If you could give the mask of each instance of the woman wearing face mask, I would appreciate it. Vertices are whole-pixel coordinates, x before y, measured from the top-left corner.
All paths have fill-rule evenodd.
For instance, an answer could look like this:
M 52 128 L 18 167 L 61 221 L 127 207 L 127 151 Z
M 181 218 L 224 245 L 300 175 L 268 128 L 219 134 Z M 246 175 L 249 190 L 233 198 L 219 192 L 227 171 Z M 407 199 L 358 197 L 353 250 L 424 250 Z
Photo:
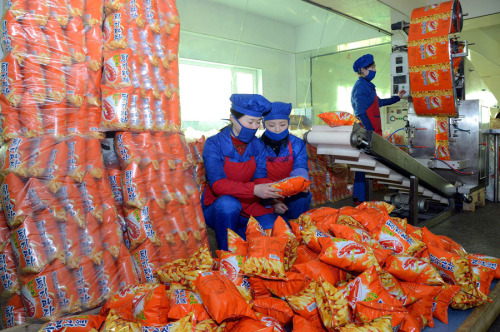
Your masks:
M 259 139 L 255 139 L 255 134 L 261 123 L 261 117 L 270 111 L 271 103 L 261 95 L 249 94 L 233 94 L 230 98 L 232 103 L 230 120 L 231 124 L 221 130 L 218 134 L 207 139 L 203 151 L 203 158 L 206 171 L 206 176 L 209 183 L 203 194 L 202 203 L 206 224 L 215 231 L 218 244 L 220 250 L 227 250 L 227 229 L 229 228 L 244 238 L 249 215 L 255 217 L 264 229 L 271 229 L 277 216 L 273 212 L 273 208 L 267 208 L 260 204 L 260 199 L 271 199 L 281 197 L 278 189 L 272 187 L 266 171 L 264 145 Z
M 271 112 L 264 116 L 264 125 L 266 130 L 261 137 L 266 149 L 266 156 L 267 178 L 273 181 L 277 181 L 292 176 L 301 176 L 309 180 L 308 169 L 308 159 L 305 142 L 301 139 L 295 136 L 290 134 L 288 129 L 292 105 L 288 103 L 274 102 L 272 105 Z M 288 219 L 295 219 L 308 210 L 310 206 L 312 195 L 307 189 L 306 191 L 284 199 L 272 199 L 271 204 L 274 208 L 276 213 L 281 215 Z
M 373 55 L 369 54 L 365 54 L 359 58 L 354 62 L 353 69 L 359 76 L 352 90 L 351 97 L 351 102 L 355 115 L 361 122 L 363 127 L 368 130 L 375 131 L 377 134 L 382 135 L 381 121 L 380 116 L 380 111 L 379 107 L 394 104 L 407 92 L 404 90 L 399 91 L 398 95 L 387 99 L 379 99 L 377 96 L 375 86 L 371 81 L 375 78 L 376 73 L 376 69 Z M 354 186 L 353 199 L 356 204 L 365 201 L 365 174 L 361 172 L 356 172 Z

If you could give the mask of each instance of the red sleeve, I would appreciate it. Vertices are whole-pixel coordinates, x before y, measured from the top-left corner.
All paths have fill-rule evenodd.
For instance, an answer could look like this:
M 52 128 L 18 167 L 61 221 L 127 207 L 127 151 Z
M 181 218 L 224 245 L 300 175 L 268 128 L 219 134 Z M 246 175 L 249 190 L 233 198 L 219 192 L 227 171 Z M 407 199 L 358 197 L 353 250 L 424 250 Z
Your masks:
M 258 178 L 260 179 L 255 179 L 252 181 L 256 184 L 271 183 L 272 183 L 274 182 L 267 178 Z
M 246 183 L 234 181 L 226 179 L 221 179 L 214 182 L 211 187 L 212 190 L 216 196 L 228 195 L 233 196 L 237 198 L 250 198 L 254 197 L 254 192 L 255 182 L 248 182 Z

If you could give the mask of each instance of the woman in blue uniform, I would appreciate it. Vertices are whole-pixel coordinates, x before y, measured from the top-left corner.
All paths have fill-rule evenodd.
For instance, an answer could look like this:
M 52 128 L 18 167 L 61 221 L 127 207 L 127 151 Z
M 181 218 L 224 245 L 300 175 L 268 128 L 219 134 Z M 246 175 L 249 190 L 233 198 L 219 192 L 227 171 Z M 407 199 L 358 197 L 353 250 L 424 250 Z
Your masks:
M 267 178 L 274 182 L 292 176 L 301 176 L 309 180 L 307 160 L 308 159 L 305 142 L 301 139 L 295 136 L 290 134 L 288 130 L 292 105 L 288 103 L 272 102 L 271 112 L 264 116 L 264 125 L 266 130 L 260 138 L 265 145 L 266 156 Z M 303 213 L 309 209 L 312 197 L 312 195 L 307 189 L 306 191 L 284 199 L 272 199 L 271 204 L 274 208 L 276 213 L 281 215 L 288 219 L 296 219 Z
M 371 81 L 375 78 L 376 72 L 376 68 L 373 55 L 369 54 L 365 54 L 354 62 L 353 69 L 359 76 L 352 90 L 351 97 L 351 102 L 355 115 L 361 122 L 363 127 L 368 130 L 375 131 L 377 134 L 382 135 L 381 121 L 379 107 L 395 104 L 407 92 L 404 90 L 399 91 L 398 95 L 387 99 L 379 99 L 377 96 L 375 86 Z M 356 172 L 355 177 L 353 195 L 353 199 L 356 204 L 365 200 L 365 174 L 362 172 Z
M 260 199 L 271 199 L 281 197 L 279 190 L 271 186 L 271 181 L 267 179 L 264 145 L 259 139 L 255 139 L 255 134 L 261 123 L 261 117 L 270 111 L 271 103 L 261 95 L 247 94 L 233 94 L 230 98 L 232 103 L 230 120 L 231 124 L 223 129 L 216 135 L 207 139 L 203 151 L 203 157 L 207 179 L 209 184 L 204 191 L 202 199 L 204 215 L 207 225 L 215 231 L 219 249 L 227 251 L 227 229 L 230 228 L 244 238 L 249 215 L 255 217 L 264 229 L 271 229 L 277 216 L 272 208 L 267 208 L 260 204 Z

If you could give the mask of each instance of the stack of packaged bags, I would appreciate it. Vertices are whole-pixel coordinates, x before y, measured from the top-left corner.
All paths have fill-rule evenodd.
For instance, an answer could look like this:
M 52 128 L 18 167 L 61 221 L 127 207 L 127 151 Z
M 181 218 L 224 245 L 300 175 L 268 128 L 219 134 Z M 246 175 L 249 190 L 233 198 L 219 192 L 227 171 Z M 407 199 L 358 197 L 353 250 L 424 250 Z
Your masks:
M 173 331 L 332 331 L 420 331 L 426 326 L 433 327 L 435 318 L 448 323 L 448 308 L 463 310 L 491 302 L 487 296 L 493 278 L 500 278 L 499 259 L 468 253 L 457 243 L 447 237 L 433 234 L 426 228 L 411 226 L 403 219 L 388 217 L 394 207 L 382 202 L 364 203 L 356 208 L 348 207 L 337 209 L 323 207 L 311 210 L 288 224 L 281 218 L 277 219 L 270 235 L 266 235 L 255 219 L 250 218 L 245 240 L 228 229 L 228 251 L 219 251 L 214 259 L 206 246 L 201 246 L 191 257 L 174 261 L 152 271 L 160 283 L 135 286 L 110 299 L 103 307 L 99 315 L 84 318 L 88 322 L 102 327 L 101 331 Z M 46 327 L 46 331 L 61 331 L 52 329 Z
M 317 148 L 309 144 L 306 144 L 308 159 L 309 175 L 311 183 L 310 189 L 312 196 L 311 206 L 316 206 L 324 204 L 327 202 L 328 196 L 327 184 L 326 180 L 327 174 L 327 156 L 317 154 Z
M 203 160 L 203 150 L 206 139 L 203 135 L 200 139 L 195 140 L 188 143 L 191 154 L 194 160 L 194 176 L 195 182 L 201 194 L 203 192 L 208 183 L 206 177 L 206 173 Z

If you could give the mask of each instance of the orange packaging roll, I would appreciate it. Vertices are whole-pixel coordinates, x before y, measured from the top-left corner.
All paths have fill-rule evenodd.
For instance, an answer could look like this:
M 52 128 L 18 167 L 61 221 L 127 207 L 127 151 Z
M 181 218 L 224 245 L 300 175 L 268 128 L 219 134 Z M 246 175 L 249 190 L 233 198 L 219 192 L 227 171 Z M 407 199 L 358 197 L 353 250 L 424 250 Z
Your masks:
M 8 225 L 13 228 L 23 223 L 27 216 L 31 215 L 31 205 L 27 198 L 25 183 L 19 179 L 14 173 L 9 173 L 5 178 L 1 187 L 2 203 L 7 221 Z
M 132 51 L 131 49 L 119 50 L 111 52 L 104 52 L 104 84 L 114 89 L 120 89 L 128 87 L 132 85 L 131 76 L 131 59 Z
M 411 41 L 408 44 L 409 64 L 411 67 L 415 66 L 430 65 L 440 63 L 449 63 L 449 41 L 448 36 L 443 36 L 441 37 L 436 37 L 428 39 Z
M 412 19 L 420 18 L 424 18 L 430 16 L 436 15 L 443 14 L 450 12 L 452 8 L 453 1 L 446 1 L 448 2 L 443 2 L 438 4 L 434 4 L 427 6 L 417 8 L 412 11 L 412 16 L 411 14 Z
M 3 140 L 8 140 L 14 138 L 19 137 L 21 129 L 20 126 L 19 113 L 16 108 L 2 102 L 0 102 L 0 107 L 3 109 L 0 115 L 1 129 L 1 136 Z
M 49 20 L 45 29 L 46 33 L 47 42 L 51 52 L 51 59 L 56 62 L 62 65 L 71 65 L 71 56 L 68 44 L 66 39 L 66 35 L 63 29 L 58 21 L 60 19 L 56 16 L 52 16 Z
M 150 241 L 145 241 L 141 246 L 136 249 L 132 251 L 132 255 L 138 270 L 139 279 L 141 283 L 147 283 L 145 282 L 153 283 L 157 282 L 156 278 L 153 272 L 158 266 L 158 261 L 155 248 Z
M 19 137 L 20 138 L 15 138 L 10 141 L 3 147 L 1 155 L 1 163 L 3 166 L 1 169 L 2 176 L 4 176 L 11 172 L 21 177 L 28 177 L 29 164 L 31 160 L 30 154 L 32 150 L 33 140 Z
M 57 137 L 63 137 L 66 133 L 66 114 L 67 108 L 66 99 L 64 99 L 60 102 L 56 102 L 48 101 L 40 108 L 40 111 L 42 118 L 44 132 L 52 136 Z
M 130 132 L 121 132 L 116 134 L 115 139 L 115 143 L 116 149 L 123 165 L 128 165 L 132 162 L 138 164 L 141 162 L 141 157 L 138 146 L 138 143 L 136 139 L 136 135 Z
M 16 294 L 10 298 L 7 302 L 0 306 L 0 323 L 3 328 L 6 329 L 20 325 L 24 324 L 26 320 L 26 312 L 20 295 Z
M 122 130 L 128 128 L 129 116 L 129 109 L 131 106 L 131 101 L 132 89 L 130 88 L 122 90 L 115 90 L 105 86 L 102 86 L 102 110 L 101 127 L 108 129 Z
M 33 1 L 28 1 L 29 9 L 28 7 L 29 14 L 30 12 L 34 17 L 37 23 L 41 26 L 45 26 L 47 23 L 50 14 L 49 11 L 49 4 L 45 1 L 39 1 L 31 2 Z
M 80 230 L 77 224 L 73 222 L 68 222 L 64 223 L 58 223 L 60 237 L 64 242 L 65 264 L 69 269 L 73 269 L 78 267 L 83 255 L 80 245 L 81 238 L 80 237 Z
M 88 74 L 88 68 L 86 63 L 76 63 L 71 66 L 66 76 L 67 88 L 66 92 L 68 101 L 75 106 L 79 107 L 83 104 L 87 87 L 89 75 Z
M 446 90 L 452 89 L 453 86 L 452 81 L 452 77 L 450 69 L 448 63 L 444 63 L 440 64 L 435 64 L 424 66 L 416 66 L 410 68 L 410 81 L 413 91 L 423 91 Z
M 104 169 L 103 154 L 102 156 L 100 141 L 94 138 L 89 138 L 86 143 L 86 158 L 85 156 L 86 164 L 86 169 L 94 178 L 99 179 L 103 178 Z
M 139 283 L 139 279 L 137 271 L 138 266 L 134 264 L 135 262 L 127 248 L 122 244 L 120 251 L 120 258 L 116 261 L 117 267 L 117 271 L 119 279 L 119 286 L 122 291 L 131 285 L 135 285 Z
M 83 203 L 86 214 L 90 214 L 96 218 L 97 222 L 102 223 L 103 213 L 102 206 L 100 198 L 99 191 L 96 180 L 88 172 L 80 183 L 79 188 Z
M 23 77 L 20 66 L 14 57 L 12 53 L 8 53 L 3 59 L 1 63 L 1 80 L 2 90 L 0 96 L 0 100 L 5 103 L 9 103 L 11 106 L 16 107 L 20 104 L 23 93 L 24 92 Z
M 46 101 L 46 91 L 44 73 L 40 64 L 34 60 L 31 56 L 25 59 L 23 69 L 24 83 L 26 91 L 30 93 L 37 103 L 42 104 Z
M 104 41 L 104 49 L 107 51 L 112 51 L 120 49 L 127 49 L 127 42 L 126 35 L 128 27 L 128 16 L 125 9 L 123 8 L 120 10 L 110 15 L 108 15 L 104 21 L 103 29 Z
M 58 305 L 62 313 L 71 313 L 82 310 L 79 303 L 79 298 L 72 274 L 61 262 L 55 262 L 47 269 L 48 275 L 51 279 L 53 284 Z
M 59 308 L 55 290 L 52 279 L 48 273 L 40 273 L 40 274 L 28 277 L 23 279 L 22 284 L 21 293 L 22 301 L 26 310 L 26 319 L 38 319 L 49 320 L 53 319 L 60 314 L 60 308 Z
M 51 18 L 49 18 L 49 20 L 53 18 L 59 23 L 61 27 L 65 27 L 68 23 L 70 17 L 67 5 L 67 0 L 52 0 L 48 3 L 50 4 L 50 8 Z
M 448 123 L 448 118 L 446 117 L 436 117 L 436 141 L 439 141 L 448 140 L 448 132 L 449 128 Z
M 78 268 L 72 270 L 75 283 L 80 302 L 82 308 L 92 308 L 99 304 L 100 296 L 98 284 L 94 268 L 93 263 L 90 259 L 84 256 Z
M 80 136 L 75 136 L 70 139 L 66 141 L 68 149 L 67 164 L 67 174 L 73 179 L 77 182 L 82 182 L 85 175 L 85 166 L 86 162 L 85 159 L 86 143 L 84 138 Z
M 85 1 L 84 12 L 84 21 L 87 26 L 93 27 L 96 25 L 101 25 L 104 19 L 104 13 L 103 8 L 104 4 L 104 0 L 100 0 L 98 1 Z
M 16 270 L 16 266 L 14 258 L 10 241 L 6 241 L 6 245 L 0 253 L 0 296 L 3 298 L 7 298 L 17 293 L 21 290 L 19 289 L 18 276 Z
M 11 237 L 12 248 L 15 259 L 18 272 L 22 274 L 29 274 L 38 273 L 43 270 L 48 263 L 48 258 L 47 258 L 44 250 L 43 241 L 34 220 L 28 217 L 23 225 L 12 232 Z
M 87 50 L 87 55 L 90 69 L 93 71 L 98 71 L 102 68 L 103 62 L 102 58 L 103 54 L 102 32 L 101 28 L 99 23 L 99 25 L 94 25 L 89 29 L 87 30 L 85 35 Z
M 59 60 L 52 58 L 49 65 L 45 71 L 47 93 L 49 100 L 54 102 L 59 103 L 65 100 L 66 94 L 66 81 L 65 72 L 63 66 Z
M 84 0 L 67 0 L 68 9 L 70 13 L 70 15 L 74 17 L 77 16 L 82 17 L 84 13 Z
M 66 167 L 68 158 L 68 148 L 65 141 L 56 144 L 53 149 L 50 153 L 47 165 L 47 178 L 49 181 L 48 187 L 54 194 L 58 191 L 62 184 L 63 179 L 67 175 L 67 171 Z
M 2 21 L 2 28 L 3 32 L 1 40 L 2 48 L 6 54 L 11 52 L 16 60 L 17 60 L 18 64 L 22 65 L 25 57 L 28 55 L 27 38 L 26 34 L 21 24 L 13 15 L 14 11 L 11 9 L 6 12 L 4 17 Z M 25 0 L 18 0 L 17 3 L 23 3 Z
M 414 10 L 412 13 L 412 17 L 410 26 L 409 37 L 409 41 L 415 40 L 428 39 L 441 36 L 446 36 L 450 33 L 451 23 L 451 16 L 452 14 L 451 9 L 447 12 L 445 12 L 427 15 L 422 17 L 414 17 L 413 14 Z
M 41 115 L 37 103 L 33 97 L 30 93 L 26 91 L 23 95 L 21 102 L 19 106 L 19 112 L 21 124 L 21 130 L 25 136 L 30 138 L 40 136 L 43 132 L 43 127 Z
M 66 35 L 70 53 L 72 58 L 75 63 L 80 63 L 84 62 L 86 58 L 85 35 L 83 32 L 84 31 L 83 22 L 80 16 L 73 16 L 66 27 Z
M 51 55 L 48 43 L 47 44 L 46 36 L 37 22 L 35 16 L 28 12 L 23 18 L 22 23 L 23 28 L 25 31 L 28 38 L 27 41 L 29 53 L 29 56 L 33 58 L 33 61 L 43 65 L 47 65 L 49 61 Z
M 145 204 L 147 199 L 143 186 L 143 180 L 141 171 L 136 163 L 130 163 L 125 169 L 123 174 L 122 181 L 122 187 L 124 191 L 124 202 L 126 206 L 141 209 L 143 208 Z

